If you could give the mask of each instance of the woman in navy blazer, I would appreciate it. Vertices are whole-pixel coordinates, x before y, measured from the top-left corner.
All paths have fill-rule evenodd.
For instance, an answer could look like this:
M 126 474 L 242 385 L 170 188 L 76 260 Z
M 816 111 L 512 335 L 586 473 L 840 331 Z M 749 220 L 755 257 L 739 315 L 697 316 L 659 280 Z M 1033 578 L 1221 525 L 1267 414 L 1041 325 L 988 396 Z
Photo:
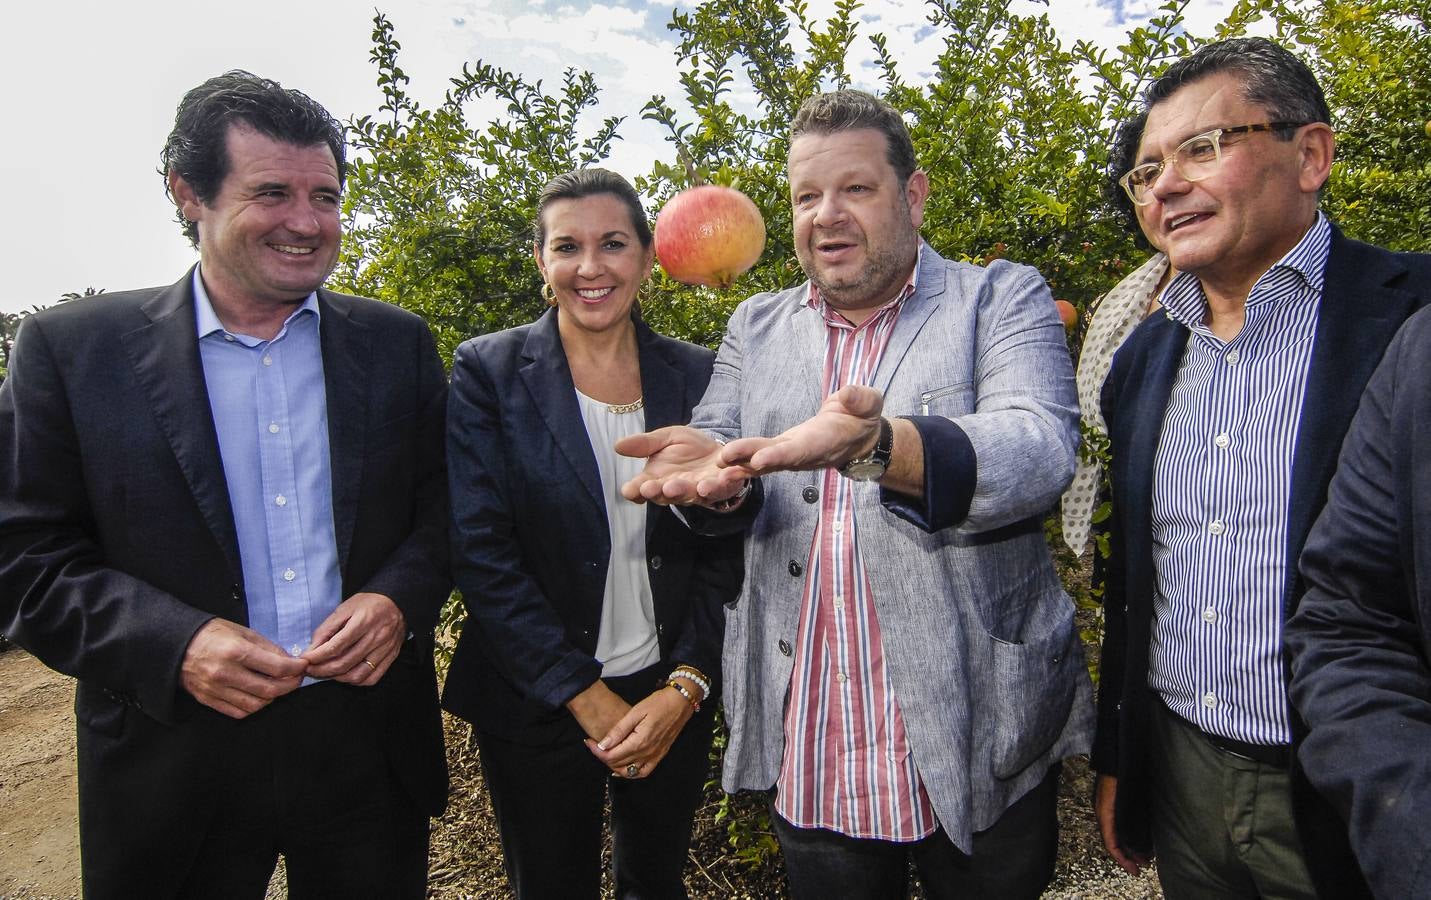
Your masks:
M 741 576 L 739 539 L 702 538 L 687 530 L 666 507 L 633 505 L 620 498 L 619 486 L 643 465 L 615 454 L 616 437 L 687 421 L 711 374 L 712 352 L 655 334 L 640 321 L 635 298 L 653 263 L 652 234 L 634 188 L 616 174 L 591 168 L 559 176 L 543 190 L 538 205 L 534 252 L 551 309 L 531 325 L 470 339 L 455 354 L 449 403 L 448 438 L 455 576 L 469 612 L 447 677 L 443 706 L 472 723 L 502 837 L 507 872 L 519 899 L 598 897 L 603 806 L 610 793 L 615 888 L 617 897 L 685 897 L 682 876 L 694 812 L 706 777 L 724 619 L 723 603 L 736 599 Z

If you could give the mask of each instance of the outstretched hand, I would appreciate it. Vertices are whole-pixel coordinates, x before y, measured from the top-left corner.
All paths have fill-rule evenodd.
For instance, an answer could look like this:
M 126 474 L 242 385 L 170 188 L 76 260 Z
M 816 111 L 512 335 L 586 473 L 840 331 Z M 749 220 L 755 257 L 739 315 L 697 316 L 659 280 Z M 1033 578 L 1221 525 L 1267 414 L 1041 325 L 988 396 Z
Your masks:
M 648 459 L 641 473 L 622 485 L 622 494 L 626 499 L 639 503 L 648 501 L 664 505 L 712 504 L 728 499 L 737 493 L 750 475 L 743 468 L 730 466 L 721 460 L 721 445 L 705 433 L 688 426 L 671 426 L 620 439 L 614 446 L 621 455 Z
M 837 467 L 872 452 L 879 437 L 883 398 L 879 392 L 867 386 L 849 385 L 830 395 L 814 416 L 774 437 L 753 437 L 734 440 L 719 450 L 721 465 L 738 467 L 756 476 L 777 471 L 804 471 Z

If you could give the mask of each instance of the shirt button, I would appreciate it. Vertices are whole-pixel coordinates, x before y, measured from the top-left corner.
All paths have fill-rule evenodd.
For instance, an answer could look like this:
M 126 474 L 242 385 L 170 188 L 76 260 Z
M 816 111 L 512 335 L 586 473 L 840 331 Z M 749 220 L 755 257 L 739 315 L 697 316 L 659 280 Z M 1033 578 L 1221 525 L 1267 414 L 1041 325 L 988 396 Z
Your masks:
M 1230 442 L 1230 436 L 1226 433 L 1219 433 L 1214 440 L 1214 444 L 1219 448 L 1225 448 L 1229 446 Z
M 237 339 L 233 335 L 229 334 L 225 334 L 224 339 L 228 342 L 233 342 Z
M 812 504 L 818 501 L 819 497 L 819 490 L 815 487 L 811 485 L 803 488 L 802 493 L 802 499 L 806 502 Z
M 843 521 L 835 521 L 832 526 L 832 530 L 837 534 L 842 533 L 843 529 Z
M 288 501 L 286 496 L 280 494 L 275 498 L 274 502 L 276 506 L 282 507 L 286 506 Z
M 270 422 L 267 431 L 271 434 L 276 434 L 281 430 L 278 424 L 274 422 Z
M 1220 535 L 1224 533 L 1225 529 L 1224 523 L 1220 520 L 1213 520 L 1208 526 L 1208 533 L 1215 535 Z
M 833 603 L 833 609 L 839 610 L 844 608 L 844 601 L 836 599 Z
M 295 644 L 289 650 L 291 656 L 296 657 L 301 656 L 302 652 L 302 646 Z
M 1237 364 L 1240 358 L 1240 354 L 1238 350 L 1234 349 L 1227 352 L 1225 359 L 1226 363 L 1233 365 Z
M 289 568 L 282 573 L 283 580 L 287 582 L 292 582 L 296 577 L 296 573 L 293 569 Z
M 846 683 L 848 679 L 845 673 L 841 672 L 836 674 L 836 681 L 842 684 Z
M 1202 617 L 1204 621 L 1210 624 L 1216 622 L 1218 618 L 1218 613 L 1214 608 L 1209 606 L 1203 610 Z
M 1204 706 L 1211 709 L 1217 706 L 1218 699 L 1215 693 L 1209 691 L 1203 695 L 1202 702 Z
M 271 355 L 266 355 L 262 358 L 262 362 L 265 367 L 270 366 L 274 363 Z

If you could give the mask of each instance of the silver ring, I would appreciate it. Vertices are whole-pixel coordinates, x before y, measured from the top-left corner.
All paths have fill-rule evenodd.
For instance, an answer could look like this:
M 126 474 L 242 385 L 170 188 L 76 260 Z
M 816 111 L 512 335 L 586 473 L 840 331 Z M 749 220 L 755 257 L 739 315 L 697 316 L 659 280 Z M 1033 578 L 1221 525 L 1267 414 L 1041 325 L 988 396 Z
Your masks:
M 640 769 L 638 765 L 633 763 L 627 766 L 625 770 L 626 777 L 631 778 L 635 778 L 639 775 Z

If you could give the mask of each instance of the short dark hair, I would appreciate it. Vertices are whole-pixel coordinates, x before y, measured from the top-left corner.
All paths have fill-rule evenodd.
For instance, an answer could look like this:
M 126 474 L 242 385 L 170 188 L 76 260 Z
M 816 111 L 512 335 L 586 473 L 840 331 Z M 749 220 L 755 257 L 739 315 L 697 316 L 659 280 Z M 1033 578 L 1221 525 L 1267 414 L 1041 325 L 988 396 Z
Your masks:
M 340 186 L 344 183 L 347 169 L 342 126 L 321 105 L 304 94 L 242 70 L 233 70 L 209 79 L 186 93 L 179 105 L 173 127 L 161 152 L 161 174 L 167 179 L 171 172 L 179 176 L 193 189 L 198 199 L 207 205 L 217 196 L 230 168 L 226 144 L 230 125 L 241 125 L 278 141 L 301 147 L 327 144 L 337 165 Z M 181 211 L 177 217 L 187 238 L 198 247 L 198 225 L 184 219 Z
M 803 102 L 791 124 L 791 144 L 804 133 L 825 135 L 848 130 L 867 128 L 877 130 L 885 136 L 887 145 L 887 159 L 902 184 L 918 169 L 912 142 L 907 128 L 899 112 L 887 103 L 865 92 L 848 89 L 812 95 Z
M 1146 238 L 1142 233 L 1135 206 L 1120 182 L 1121 177 L 1135 166 L 1147 119 L 1147 110 L 1142 110 L 1135 113 L 1116 129 L 1110 150 L 1103 189 L 1104 197 L 1127 227 L 1131 229 L 1139 246 L 1146 245 Z
M 633 186 L 620 174 L 601 168 L 585 168 L 558 175 L 544 186 L 538 197 L 533 233 L 536 246 L 540 248 L 544 243 L 546 235 L 544 214 L 550 203 L 565 199 L 580 199 L 591 196 L 606 194 L 614 196 L 626 205 L 637 236 L 643 248 L 650 249 L 653 239 L 651 227 L 640 199 Z
M 1191 55 L 1173 64 L 1146 89 L 1144 109 L 1151 109 L 1187 84 L 1224 72 L 1232 73 L 1241 80 L 1244 100 L 1265 107 L 1269 121 L 1330 124 L 1330 112 L 1322 89 L 1311 70 L 1293 53 L 1266 38 L 1249 37 L 1224 40 L 1205 45 Z M 1290 133 L 1280 132 L 1282 139 L 1290 139 Z

